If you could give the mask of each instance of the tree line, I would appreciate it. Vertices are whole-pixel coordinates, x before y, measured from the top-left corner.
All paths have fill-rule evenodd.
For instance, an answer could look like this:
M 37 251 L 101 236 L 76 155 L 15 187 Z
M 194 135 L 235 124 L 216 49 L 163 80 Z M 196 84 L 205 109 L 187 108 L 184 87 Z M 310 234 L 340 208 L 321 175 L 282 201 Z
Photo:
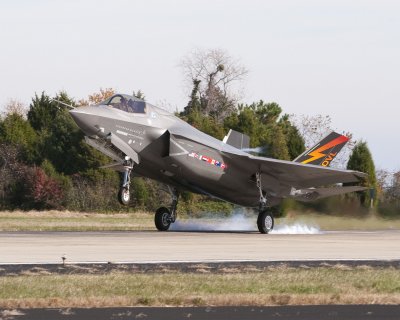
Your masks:
M 45 93 L 35 94 L 28 108 L 15 101 L 10 101 L 0 118 L 0 208 L 9 210 L 20 209 L 64 209 L 78 211 L 100 211 L 153 210 L 162 202 L 169 203 L 169 196 L 163 192 L 159 184 L 148 179 L 135 177 L 132 182 L 132 206 L 127 209 L 119 205 L 116 196 L 120 182 L 119 173 L 99 167 L 110 162 L 108 158 L 85 143 L 81 132 L 65 108 L 60 107 L 52 98 L 74 106 L 98 103 L 115 93 L 113 89 L 108 88 L 92 94 L 86 98 L 76 101 L 65 92 L 60 92 L 53 97 Z M 292 161 L 308 147 L 310 136 L 304 132 L 318 132 L 314 128 L 328 125 L 317 116 L 310 120 L 303 117 L 301 122 L 286 114 L 278 103 L 260 100 L 249 104 L 240 103 L 238 84 L 247 73 L 246 69 L 223 50 L 194 51 L 182 60 L 182 67 L 188 86 L 188 104 L 177 115 L 198 129 L 218 139 L 222 139 L 230 129 L 249 134 L 251 148 L 256 148 L 258 155 Z M 377 176 L 371 154 L 365 141 L 352 143 L 349 158 L 344 160 L 343 167 L 368 173 L 369 177 L 364 183 L 369 191 L 319 201 L 314 204 L 301 205 L 292 201 L 285 201 L 277 210 L 277 214 L 282 214 L 290 207 L 329 212 L 351 209 L 363 213 L 372 205 L 381 213 L 387 215 L 399 215 L 400 201 L 400 176 L 393 175 L 393 181 L 388 182 L 388 177 Z M 231 212 L 232 206 L 223 202 L 184 192 L 178 210 L 195 214 L 202 211 Z M 139 90 L 135 95 L 145 99 L 144 94 Z

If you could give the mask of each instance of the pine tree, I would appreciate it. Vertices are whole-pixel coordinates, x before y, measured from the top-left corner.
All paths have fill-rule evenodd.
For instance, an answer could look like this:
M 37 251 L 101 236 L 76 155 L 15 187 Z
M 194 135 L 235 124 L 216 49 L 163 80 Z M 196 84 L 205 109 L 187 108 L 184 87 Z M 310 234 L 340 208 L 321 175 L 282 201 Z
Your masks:
M 37 146 L 38 138 L 36 133 L 29 123 L 22 115 L 15 113 L 9 113 L 5 118 L 0 124 L 0 141 L 5 143 L 16 147 L 20 149 L 22 158 L 29 163 L 31 163 L 35 161 L 37 154 Z
M 274 130 L 271 130 L 271 137 L 269 145 L 269 156 L 276 159 L 285 160 L 289 160 L 290 158 L 286 142 L 285 136 L 282 129 L 277 125 L 274 126 Z
M 199 86 L 201 81 L 196 79 L 194 80 L 193 81 L 193 87 L 188 104 L 184 109 L 184 110 L 181 114 L 182 116 L 187 115 L 194 111 L 199 112 L 201 111 L 201 106 L 199 96 Z
M 43 92 L 39 97 L 36 93 L 29 107 L 28 115 L 28 120 L 32 127 L 38 131 L 50 127 L 52 123 L 60 109 L 54 104 L 49 96 Z
M 305 143 L 296 126 L 293 125 L 289 119 L 289 115 L 285 114 L 279 121 L 279 124 L 282 129 L 285 136 L 287 146 L 290 160 L 294 159 L 298 156 L 305 151 Z
M 85 171 L 91 168 L 96 168 L 108 159 L 99 152 L 90 147 L 84 143 L 83 138 L 84 134 L 77 126 L 69 114 L 67 109 L 63 107 L 58 107 L 56 103 L 48 96 L 43 92 L 41 96 L 35 95 L 32 101 L 28 115 L 28 121 L 35 130 L 39 138 L 37 151 L 39 155 L 36 162 L 41 163 L 44 159 L 48 159 L 59 173 L 63 173 L 67 175 Z M 66 92 L 61 92 L 56 95 L 55 99 L 70 105 L 75 105 L 74 101 L 70 98 Z
M 360 171 L 366 173 L 368 176 L 364 182 L 358 184 L 368 188 L 376 190 L 376 186 L 377 182 L 376 177 L 374 161 L 373 161 L 371 153 L 368 147 L 366 142 L 360 141 L 354 148 L 347 165 L 347 169 L 352 170 Z M 365 192 L 360 193 L 360 200 L 363 205 L 367 207 L 370 205 L 370 190 L 366 190 Z

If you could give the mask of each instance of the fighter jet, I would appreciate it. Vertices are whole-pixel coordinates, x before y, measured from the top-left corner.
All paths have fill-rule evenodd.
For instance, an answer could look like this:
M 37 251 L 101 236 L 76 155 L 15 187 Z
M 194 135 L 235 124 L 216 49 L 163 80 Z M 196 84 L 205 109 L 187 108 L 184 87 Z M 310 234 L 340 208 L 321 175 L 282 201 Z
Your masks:
M 79 107 L 69 111 L 71 115 L 84 134 L 87 143 L 113 160 L 110 165 L 104 166 L 121 172 L 121 185 L 118 197 L 122 204 L 127 205 L 130 200 L 130 178 L 132 174 L 156 180 L 168 186 L 172 199 L 170 207 L 160 207 L 155 214 L 155 227 L 161 231 L 166 231 L 176 220 L 179 193 L 184 190 L 217 198 L 240 206 L 258 208 L 257 226 L 260 232 L 266 234 L 274 228 L 274 219 L 271 207 L 278 205 L 284 198 L 291 198 L 301 201 L 310 201 L 326 197 L 366 189 L 358 186 L 341 186 L 342 183 L 353 183 L 361 181 L 367 176 L 362 172 L 334 169 L 329 167 L 332 160 L 348 140 L 347 137 L 333 132 L 293 161 L 286 161 L 252 155 L 246 151 L 249 146 L 249 137 L 241 133 L 231 130 L 222 142 L 198 130 L 174 115 L 149 103 L 129 95 L 117 94 L 96 105 Z

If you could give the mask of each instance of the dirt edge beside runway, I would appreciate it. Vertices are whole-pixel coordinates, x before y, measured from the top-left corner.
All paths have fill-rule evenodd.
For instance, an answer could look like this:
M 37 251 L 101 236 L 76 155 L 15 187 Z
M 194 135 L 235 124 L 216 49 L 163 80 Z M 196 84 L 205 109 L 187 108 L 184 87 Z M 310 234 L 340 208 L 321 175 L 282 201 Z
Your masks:
M 327 268 L 391 268 L 400 269 L 400 260 L 304 260 L 302 261 L 237 261 L 205 262 L 178 262 L 126 263 L 103 263 L 51 264 L 0 264 L 0 276 L 7 276 L 45 274 L 103 274 L 115 271 L 122 271 L 132 273 L 160 273 L 177 272 L 190 273 L 194 272 L 221 273 L 254 272 L 262 272 L 269 268 L 316 268 L 322 267 Z

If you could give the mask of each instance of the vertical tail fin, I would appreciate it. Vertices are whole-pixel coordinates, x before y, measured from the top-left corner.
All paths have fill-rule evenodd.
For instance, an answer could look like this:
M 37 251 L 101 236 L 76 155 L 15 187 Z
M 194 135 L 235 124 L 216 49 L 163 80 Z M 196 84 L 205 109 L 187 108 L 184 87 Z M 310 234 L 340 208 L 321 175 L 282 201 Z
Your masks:
M 232 146 L 239 149 L 245 149 L 249 148 L 250 144 L 250 138 L 249 136 L 231 129 L 230 129 L 227 135 L 224 137 L 223 142 Z
M 332 161 L 340 151 L 347 142 L 348 142 L 349 138 L 343 135 L 339 134 L 335 132 L 332 132 L 329 134 L 314 146 L 310 149 L 306 151 L 295 159 L 293 161 L 299 163 L 317 165 L 328 167 Z

